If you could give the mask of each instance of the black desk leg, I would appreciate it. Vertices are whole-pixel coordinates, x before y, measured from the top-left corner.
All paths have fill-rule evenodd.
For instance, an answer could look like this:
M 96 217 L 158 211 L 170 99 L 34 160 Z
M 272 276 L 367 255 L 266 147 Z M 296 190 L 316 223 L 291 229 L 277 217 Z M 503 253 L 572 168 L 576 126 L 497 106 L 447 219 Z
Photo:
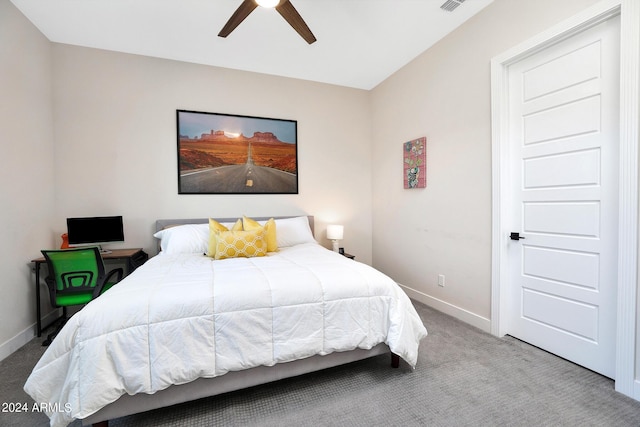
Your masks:
M 35 272 L 36 294 L 36 300 L 37 322 L 37 336 L 41 338 L 42 328 L 41 316 L 40 297 L 40 263 L 36 261 L 35 266 Z

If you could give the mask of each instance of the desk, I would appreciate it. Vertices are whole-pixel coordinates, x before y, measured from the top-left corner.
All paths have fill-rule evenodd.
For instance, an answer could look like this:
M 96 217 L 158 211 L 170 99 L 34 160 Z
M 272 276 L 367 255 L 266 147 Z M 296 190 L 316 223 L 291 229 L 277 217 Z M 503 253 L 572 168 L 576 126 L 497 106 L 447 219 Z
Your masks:
M 103 260 L 112 260 L 125 261 L 126 265 L 125 276 L 131 273 L 138 267 L 148 260 L 148 255 L 140 248 L 132 248 L 130 249 L 114 249 L 107 253 L 103 253 L 102 256 Z M 41 257 L 31 260 L 35 265 L 36 306 L 37 310 L 37 336 L 40 337 L 42 330 L 51 325 L 42 326 L 41 311 L 40 280 L 40 269 L 42 264 L 46 264 L 45 257 Z M 53 323 L 59 319 L 55 319 Z

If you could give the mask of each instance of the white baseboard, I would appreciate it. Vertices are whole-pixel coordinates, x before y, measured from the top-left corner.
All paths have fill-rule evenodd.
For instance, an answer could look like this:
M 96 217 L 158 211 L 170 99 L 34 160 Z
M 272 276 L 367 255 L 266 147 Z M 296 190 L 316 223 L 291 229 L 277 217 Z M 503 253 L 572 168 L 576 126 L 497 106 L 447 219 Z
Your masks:
M 29 342 L 36 336 L 36 323 L 33 324 L 17 334 L 12 338 L 5 342 L 0 344 L 0 361 L 2 361 Z M 42 319 L 42 324 L 46 325 L 53 321 L 60 316 L 59 310 L 54 310 Z
M 640 380 L 638 379 L 634 379 L 633 395 L 629 397 L 631 397 L 636 400 L 639 401 L 640 401 Z
M 411 298 L 422 303 L 480 329 L 485 332 L 491 333 L 491 323 L 490 319 L 485 318 L 469 311 L 421 292 L 401 284 L 399 284 L 407 294 Z

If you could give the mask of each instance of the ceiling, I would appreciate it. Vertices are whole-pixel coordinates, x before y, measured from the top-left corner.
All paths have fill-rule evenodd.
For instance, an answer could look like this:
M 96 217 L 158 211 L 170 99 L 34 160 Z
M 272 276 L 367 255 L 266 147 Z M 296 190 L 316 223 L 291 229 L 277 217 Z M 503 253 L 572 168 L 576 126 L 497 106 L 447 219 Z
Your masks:
M 242 0 L 10 0 L 52 42 L 88 47 L 302 79 L 362 89 L 371 89 L 489 4 L 494 0 L 467 0 L 450 13 L 439 8 L 446 0 L 290 0 L 319 41 L 308 45 L 275 10 L 258 8 L 226 38 L 216 36 Z

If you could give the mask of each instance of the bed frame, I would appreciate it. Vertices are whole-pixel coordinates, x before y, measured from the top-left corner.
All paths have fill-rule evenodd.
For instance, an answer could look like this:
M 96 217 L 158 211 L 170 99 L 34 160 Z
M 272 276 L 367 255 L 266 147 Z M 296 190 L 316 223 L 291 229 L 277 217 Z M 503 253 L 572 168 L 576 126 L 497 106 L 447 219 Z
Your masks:
M 323 356 L 318 355 L 303 359 L 274 365 L 269 367 L 261 366 L 242 371 L 232 371 L 218 377 L 210 378 L 201 378 L 183 385 L 175 385 L 154 394 L 123 395 L 116 401 L 110 404 L 88 417 L 82 420 L 83 425 L 92 425 L 96 427 L 108 427 L 108 420 L 217 395 L 308 373 L 352 362 L 387 353 L 391 353 L 391 366 L 396 369 L 399 365 L 399 356 L 392 353 L 386 344 L 382 343 L 369 350 L 358 349 L 344 352 L 336 352 Z M 209 218 L 198 219 L 169 219 L 156 221 L 156 232 L 174 225 L 207 223 Z M 234 222 L 238 218 L 221 218 L 216 220 L 220 222 Z M 308 216 L 311 229 L 314 233 L 314 216 Z M 271 217 L 251 217 L 256 220 L 267 220 Z M 291 217 L 272 217 L 278 220 Z

